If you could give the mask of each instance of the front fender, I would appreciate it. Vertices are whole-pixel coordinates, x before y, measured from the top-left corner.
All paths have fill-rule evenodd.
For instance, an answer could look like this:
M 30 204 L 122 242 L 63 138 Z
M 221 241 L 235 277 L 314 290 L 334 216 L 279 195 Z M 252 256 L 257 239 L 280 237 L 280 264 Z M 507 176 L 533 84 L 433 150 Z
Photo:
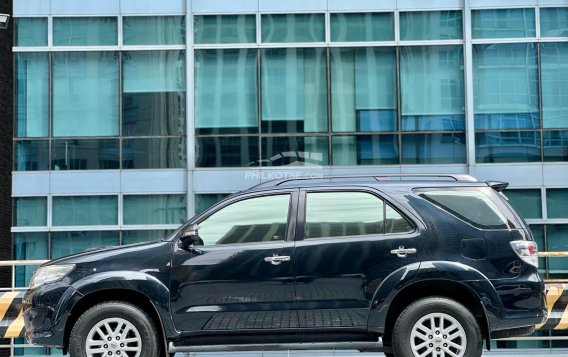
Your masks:
M 65 321 L 69 314 L 79 301 L 93 293 L 108 290 L 112 290 L 135 291 L 144 295 L 148 298 L 149 302 L 153 305 L 161 320 L 165 335 L 169 337 L 177 335 L 177 332 L 171 320 L 169 310 L 169 289 L 160 280 L 153 276 L 142 272 L 126 271 L 106 271 L 108 272 L 95 273 L 73 283 L 71 287 L 74 291 L 74 296 L 64 300 L 60 306 L 56 314 L 58 320 L 63 319 Z

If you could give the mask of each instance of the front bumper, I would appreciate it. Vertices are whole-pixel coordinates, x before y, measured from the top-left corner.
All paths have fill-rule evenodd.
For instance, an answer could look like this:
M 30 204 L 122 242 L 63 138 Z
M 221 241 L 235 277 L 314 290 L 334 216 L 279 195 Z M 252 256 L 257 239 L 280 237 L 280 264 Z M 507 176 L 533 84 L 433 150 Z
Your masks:
M 30 343 L 38 345 L 54 347 L 62 347 L 64 344 L 65 326 L 70 313 L 71 308 L 80 297 L 80 293 L 70 286 L 61 282 L 51 283 L 26 292 L 23 301 L 25 332 L 25 337 Z

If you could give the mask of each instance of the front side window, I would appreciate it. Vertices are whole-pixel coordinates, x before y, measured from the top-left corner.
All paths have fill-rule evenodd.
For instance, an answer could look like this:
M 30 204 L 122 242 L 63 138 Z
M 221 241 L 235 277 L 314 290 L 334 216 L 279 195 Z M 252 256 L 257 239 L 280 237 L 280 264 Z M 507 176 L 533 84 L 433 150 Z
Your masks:
M 305 239 L 330 237 L 369 235 L 410 232 L 414 229 L 409 222 L 381 199 L 369 193 L 359 192 L 320 192 L 316 193 L 308 193 L 306 201 Z
M 266 196 L 242 200 L 223 208 L 206 219 L 199 224 L 199 235 L 205 245 L 211 245 L 284 241 L 286 237 L 290 199 L 290 194 Z

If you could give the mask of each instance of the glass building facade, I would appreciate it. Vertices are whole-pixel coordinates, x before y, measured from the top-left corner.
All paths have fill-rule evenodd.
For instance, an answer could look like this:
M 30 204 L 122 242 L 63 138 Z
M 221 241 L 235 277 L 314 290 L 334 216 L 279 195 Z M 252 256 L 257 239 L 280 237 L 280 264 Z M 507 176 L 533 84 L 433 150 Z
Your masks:
M 254 0 L 163 0 L 154 2 L 129 0 L 20 0 L 14 1 L 14 82 L 13 253 L 15 259 L 52 259 L 96 246 L 127 244 L 161 239 L 190 217 L 229 194 L 268 179 L 318 174 L 413 173 L 469 173 L 482 180 L 497 179 L 512 183 L 506 195 L 526 217 L 542 251 L 568 251 L 568 6 L 564 0 L 522 0 L 494 2 L 486 0 L 437 0 L 419 5 L 413 0 L 300 1 Z M 550 331 L 541 331 L 538 340 L 498 342 L 499 347 L 551 348 L 568 346 L 567 341 L 549 339 Z M 568 279 L 568 260 L 552 258 L 541 261 L 543 277 Z M 18 268 L 17 284 L 27 285 L 32 268 Z

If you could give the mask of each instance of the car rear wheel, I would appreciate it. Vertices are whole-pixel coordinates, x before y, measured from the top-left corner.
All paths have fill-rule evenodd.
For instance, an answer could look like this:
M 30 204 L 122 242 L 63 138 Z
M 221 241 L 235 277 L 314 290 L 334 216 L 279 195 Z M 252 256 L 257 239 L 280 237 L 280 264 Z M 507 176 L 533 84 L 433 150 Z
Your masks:
M 467 308 L 453 300 L 441 297 L 431 297 L 416 301 L 408 306 L 398 317 L 393 330 L 393 348 L 395 356 L 435 357 L 440 356 L 465 357 L 479 357 L 482 353 L 482 337 L 479 327 L 475 318 Z
M 71 356 L 103 357 L 154 357 L 160 354 L 159 345 L 156 328 L 150 317 L 142 310 L 134 305 L 123 302 L 115 301 L 98 304 L 81 315 L 72 329 L 69 342 L 69 351 Z

